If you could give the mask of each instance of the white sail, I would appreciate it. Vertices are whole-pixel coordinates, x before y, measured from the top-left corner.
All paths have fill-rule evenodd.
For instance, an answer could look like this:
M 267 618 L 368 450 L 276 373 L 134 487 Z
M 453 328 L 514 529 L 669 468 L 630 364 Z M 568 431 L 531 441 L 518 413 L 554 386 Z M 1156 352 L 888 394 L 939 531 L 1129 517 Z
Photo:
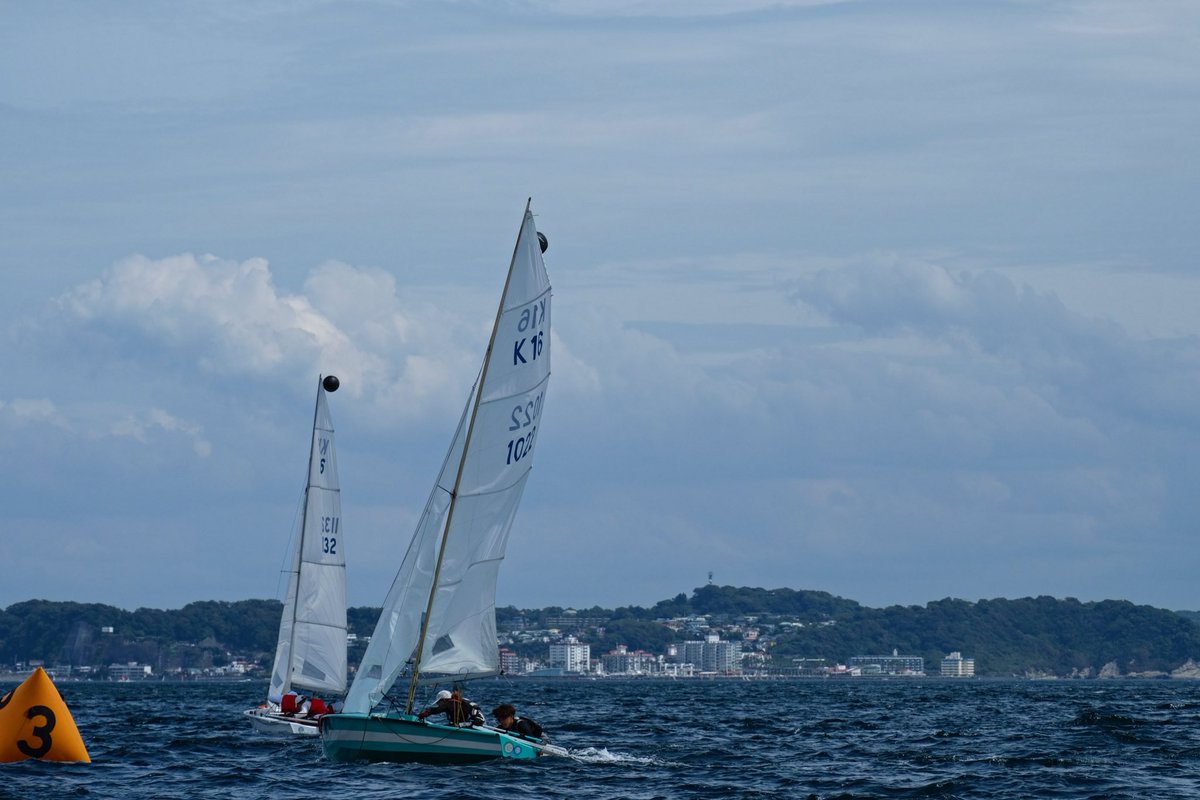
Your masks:
M 324 386 L 318 385 L 304 512 L 299 539 L 293 553 L 288 592 L 281 619 L 277 648 L 268 697 L 275 700 L 293 687 L 339 694 L 346 690 L 346 616 L 344 543 L 341 526 L 340 499 L 334 435 Z
M 388 597 L 345 704 L 345 711 L 367 713 L 383 699 L 414 655 L 420 673 L 470 678 L 500 671 L 494 609 L 498 571 L 530 468 L 550 371 L 550 288 L 531 211 L 526 208 L 493 332 L 478 379 L 462 415 L 448 453 Z M 428 608 L 428 624 L 419 655 L 416 651 L 422 639 L 421 624 Z

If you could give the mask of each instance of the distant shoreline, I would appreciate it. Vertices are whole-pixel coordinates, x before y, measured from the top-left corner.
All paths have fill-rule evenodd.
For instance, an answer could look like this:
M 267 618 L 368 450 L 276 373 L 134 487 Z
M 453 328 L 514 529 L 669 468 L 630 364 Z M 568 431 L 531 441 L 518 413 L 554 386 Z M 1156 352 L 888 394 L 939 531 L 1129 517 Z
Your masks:
M 666 683 L 681 682 L 827 682 L 831 683 L 892 682 L 940 682 L 963 683 L 1018 682 L 1087 682 L 1184 681 L 1200 679 L 1200 674 L 1131 674 L 1101 677 L 1013 676 L 987 676 L 951 677 L 936 675 L 912 676 L 878 675 L 851 676 L 755 675 L 716 675 L 671 677 L 659 675 L 542 675 L 538 676 L 506 675 L 503 680 L 571 682 L 598 681 L 629 681 Z M 223 677 L 206 677 L 192 678 L 160 677 L 126 680 L 97 679 L 63 676 L 52 678 L 56 684 L 86 684 L 120 686 L 159 684 L 266 684 L 267 678 Z M 0 686 L 17 685 L 29 677 L 29 673 L 0 672 Z

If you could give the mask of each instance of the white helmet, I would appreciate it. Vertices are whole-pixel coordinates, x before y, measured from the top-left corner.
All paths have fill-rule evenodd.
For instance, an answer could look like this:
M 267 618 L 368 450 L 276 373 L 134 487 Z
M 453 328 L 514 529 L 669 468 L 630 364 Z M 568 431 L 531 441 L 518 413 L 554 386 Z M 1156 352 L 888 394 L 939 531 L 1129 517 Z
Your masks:
M 440 701 L 440 700 L 449 699 L 451 698 L 451 692 L 446 690 L 442 690 L 436 695 L 436 699 Z

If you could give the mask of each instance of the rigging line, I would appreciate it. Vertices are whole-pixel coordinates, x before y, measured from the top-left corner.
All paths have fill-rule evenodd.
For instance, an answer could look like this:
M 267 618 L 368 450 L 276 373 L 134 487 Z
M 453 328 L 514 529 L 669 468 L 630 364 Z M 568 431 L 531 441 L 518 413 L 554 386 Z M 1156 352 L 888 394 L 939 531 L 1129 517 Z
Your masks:
M 290 568 L 295 554 L 294 546 L 298 546 L 300 528 L 303 523 L 299 521 L 304 509 L 304 503 L 307 493 L 307 489 L 301 493 L 301 498 L 294 513 L 288 541 L 288 546 L 285 550 L 283 558 L 284 563 L 279 570 L 275 592 L 276 597 L 280 596 L 280 585 L 284 575 L 292 575 L 300 570 Z

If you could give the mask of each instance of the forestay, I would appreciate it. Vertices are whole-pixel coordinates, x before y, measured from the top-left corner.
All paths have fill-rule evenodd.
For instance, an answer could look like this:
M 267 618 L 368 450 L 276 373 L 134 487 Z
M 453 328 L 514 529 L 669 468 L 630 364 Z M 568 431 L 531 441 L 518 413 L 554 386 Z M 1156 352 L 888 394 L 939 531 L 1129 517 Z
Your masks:
M 420 675 L 452 676 L 461 679 L 498 673 L 499 661 L 494 612 L 497 574 L 530 468 L 550 371 L 550 287 L 532 214 L 527 206 L 483 366 L 458 424 L 452 443 L 386 601 L 371 641 L 346 700 L 346 712 L 368 713 L 389 691 L 412 658 Z M 428 608 L 428 627 L 422 639 L 421 624 Z

